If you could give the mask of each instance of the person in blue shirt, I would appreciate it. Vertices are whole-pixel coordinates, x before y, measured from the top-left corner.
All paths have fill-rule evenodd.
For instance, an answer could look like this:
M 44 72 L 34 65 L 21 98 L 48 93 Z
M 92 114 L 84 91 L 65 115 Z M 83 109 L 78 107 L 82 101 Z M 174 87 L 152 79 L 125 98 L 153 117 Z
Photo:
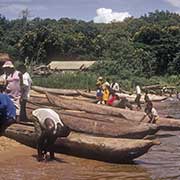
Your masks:
M 2 85 L 0 85 L 0 134 L 2 135 L 7 127 L 13 123 L 15 123 L 16 119 L 16 109 L 14 104 L 8 95 L 3 93 L 4 86 Z

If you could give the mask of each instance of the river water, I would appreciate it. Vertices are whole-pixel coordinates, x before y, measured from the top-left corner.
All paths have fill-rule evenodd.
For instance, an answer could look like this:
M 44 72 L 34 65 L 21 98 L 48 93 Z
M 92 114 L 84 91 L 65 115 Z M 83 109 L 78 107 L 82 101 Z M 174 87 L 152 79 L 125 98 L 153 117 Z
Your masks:
M 35 180 L 180 180 L 180 131 L 159 131 L 155 137 L 161 141 L 161 144 L 158 146 L 153 146 L 148 153 L 139 158 L 134 161 L 134 164 L 119 164 L 107 163 L 99 161 L 91 160 L 60 154 L 56 155 L 57 159 L 54 161 L 44 163 L 40 163 L 36 161 L 36 150 L 28 147 L 23 146 L 15 149 L 9 153 L 1 153 L 0 164 L 0 180 L 24 180 L 28 179 Z M 180 113 L 178 112 L 180 107 L 180 102 L 174 99 L 170 99 L 160 104 L 155 104 L 159 110 L 160 115 L 167 116 L 180 117 Z

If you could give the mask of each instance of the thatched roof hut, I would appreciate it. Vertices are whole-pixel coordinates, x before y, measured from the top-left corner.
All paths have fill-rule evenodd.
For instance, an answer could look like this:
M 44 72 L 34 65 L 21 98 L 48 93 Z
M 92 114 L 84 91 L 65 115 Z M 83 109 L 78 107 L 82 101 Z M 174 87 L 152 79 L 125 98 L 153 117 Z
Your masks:
M 48 66 L 51 70 L 55 70 L 68 71 L 81 71 L 86 70 L 92 65 L 96 62 L 94 61 L 52 61 Z

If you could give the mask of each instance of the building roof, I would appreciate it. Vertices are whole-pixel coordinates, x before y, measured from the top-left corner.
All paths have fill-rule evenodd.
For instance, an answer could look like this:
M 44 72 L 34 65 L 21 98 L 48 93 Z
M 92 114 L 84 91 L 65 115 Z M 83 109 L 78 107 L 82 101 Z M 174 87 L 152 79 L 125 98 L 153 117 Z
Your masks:
M 81 70 L 86 69 L 88 68 L 96 62 L 97 61 L 53 61 L 47 66 L 51 69 L 64 70 Z

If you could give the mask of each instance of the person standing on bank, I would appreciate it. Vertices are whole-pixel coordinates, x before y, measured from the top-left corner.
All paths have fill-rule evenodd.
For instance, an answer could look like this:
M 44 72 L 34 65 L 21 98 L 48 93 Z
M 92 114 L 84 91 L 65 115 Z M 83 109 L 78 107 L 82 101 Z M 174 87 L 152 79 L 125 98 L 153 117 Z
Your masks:
M 136 95 L 135 102 L 137 105 L 137 109 L 140 110 L 141 109 L 141 105 L 140 101 L 141 97 L 141 90 L 139 85 L 136 85 Z
M 38 161 L 48 160 L 47 159 L 47 152 L 51 153 L 50 154 L 50 160 L 51 160 L 55 159 L 53 145 L 58 137 L 66 137 L 70 134 L 70 130 L 61 120 L 59 116 L 54 110 L 47 108 L 41 108 L 34 110 L 32 113 L 33 117 L 32 118 L 34 123 L 36 135 L 37 137 L 37 145 Z
M 26 105 L 28 98 L 29 100 L 30 94 L 30 90 L 32 82 L 32 80 L 28 72 L 27 71 L 26 66 L 24 64 L 20 64 L 22 65 L 19 65 L 18 70 L 20 71 L 19 75 L 20 81 L 21 92 L 20 105 L 20 115 L 19 120 L 22 121 L 27 121 L 28 119 L 27 120 L 26 109 Z
M 3 76 L 6 82 L 6 86 L 5 93 L 10 97 L 14 104 L 16 108 L 16 117 L 17 115 L 16 119 L 18 119 L 20 111 L 20 99 L 21 95 L 20 88 L 20 84 L 19 71 L 16 70 L 12 62 L 10 61 L 6 61 L 2 67 L 3 67 L 4 72 Z

